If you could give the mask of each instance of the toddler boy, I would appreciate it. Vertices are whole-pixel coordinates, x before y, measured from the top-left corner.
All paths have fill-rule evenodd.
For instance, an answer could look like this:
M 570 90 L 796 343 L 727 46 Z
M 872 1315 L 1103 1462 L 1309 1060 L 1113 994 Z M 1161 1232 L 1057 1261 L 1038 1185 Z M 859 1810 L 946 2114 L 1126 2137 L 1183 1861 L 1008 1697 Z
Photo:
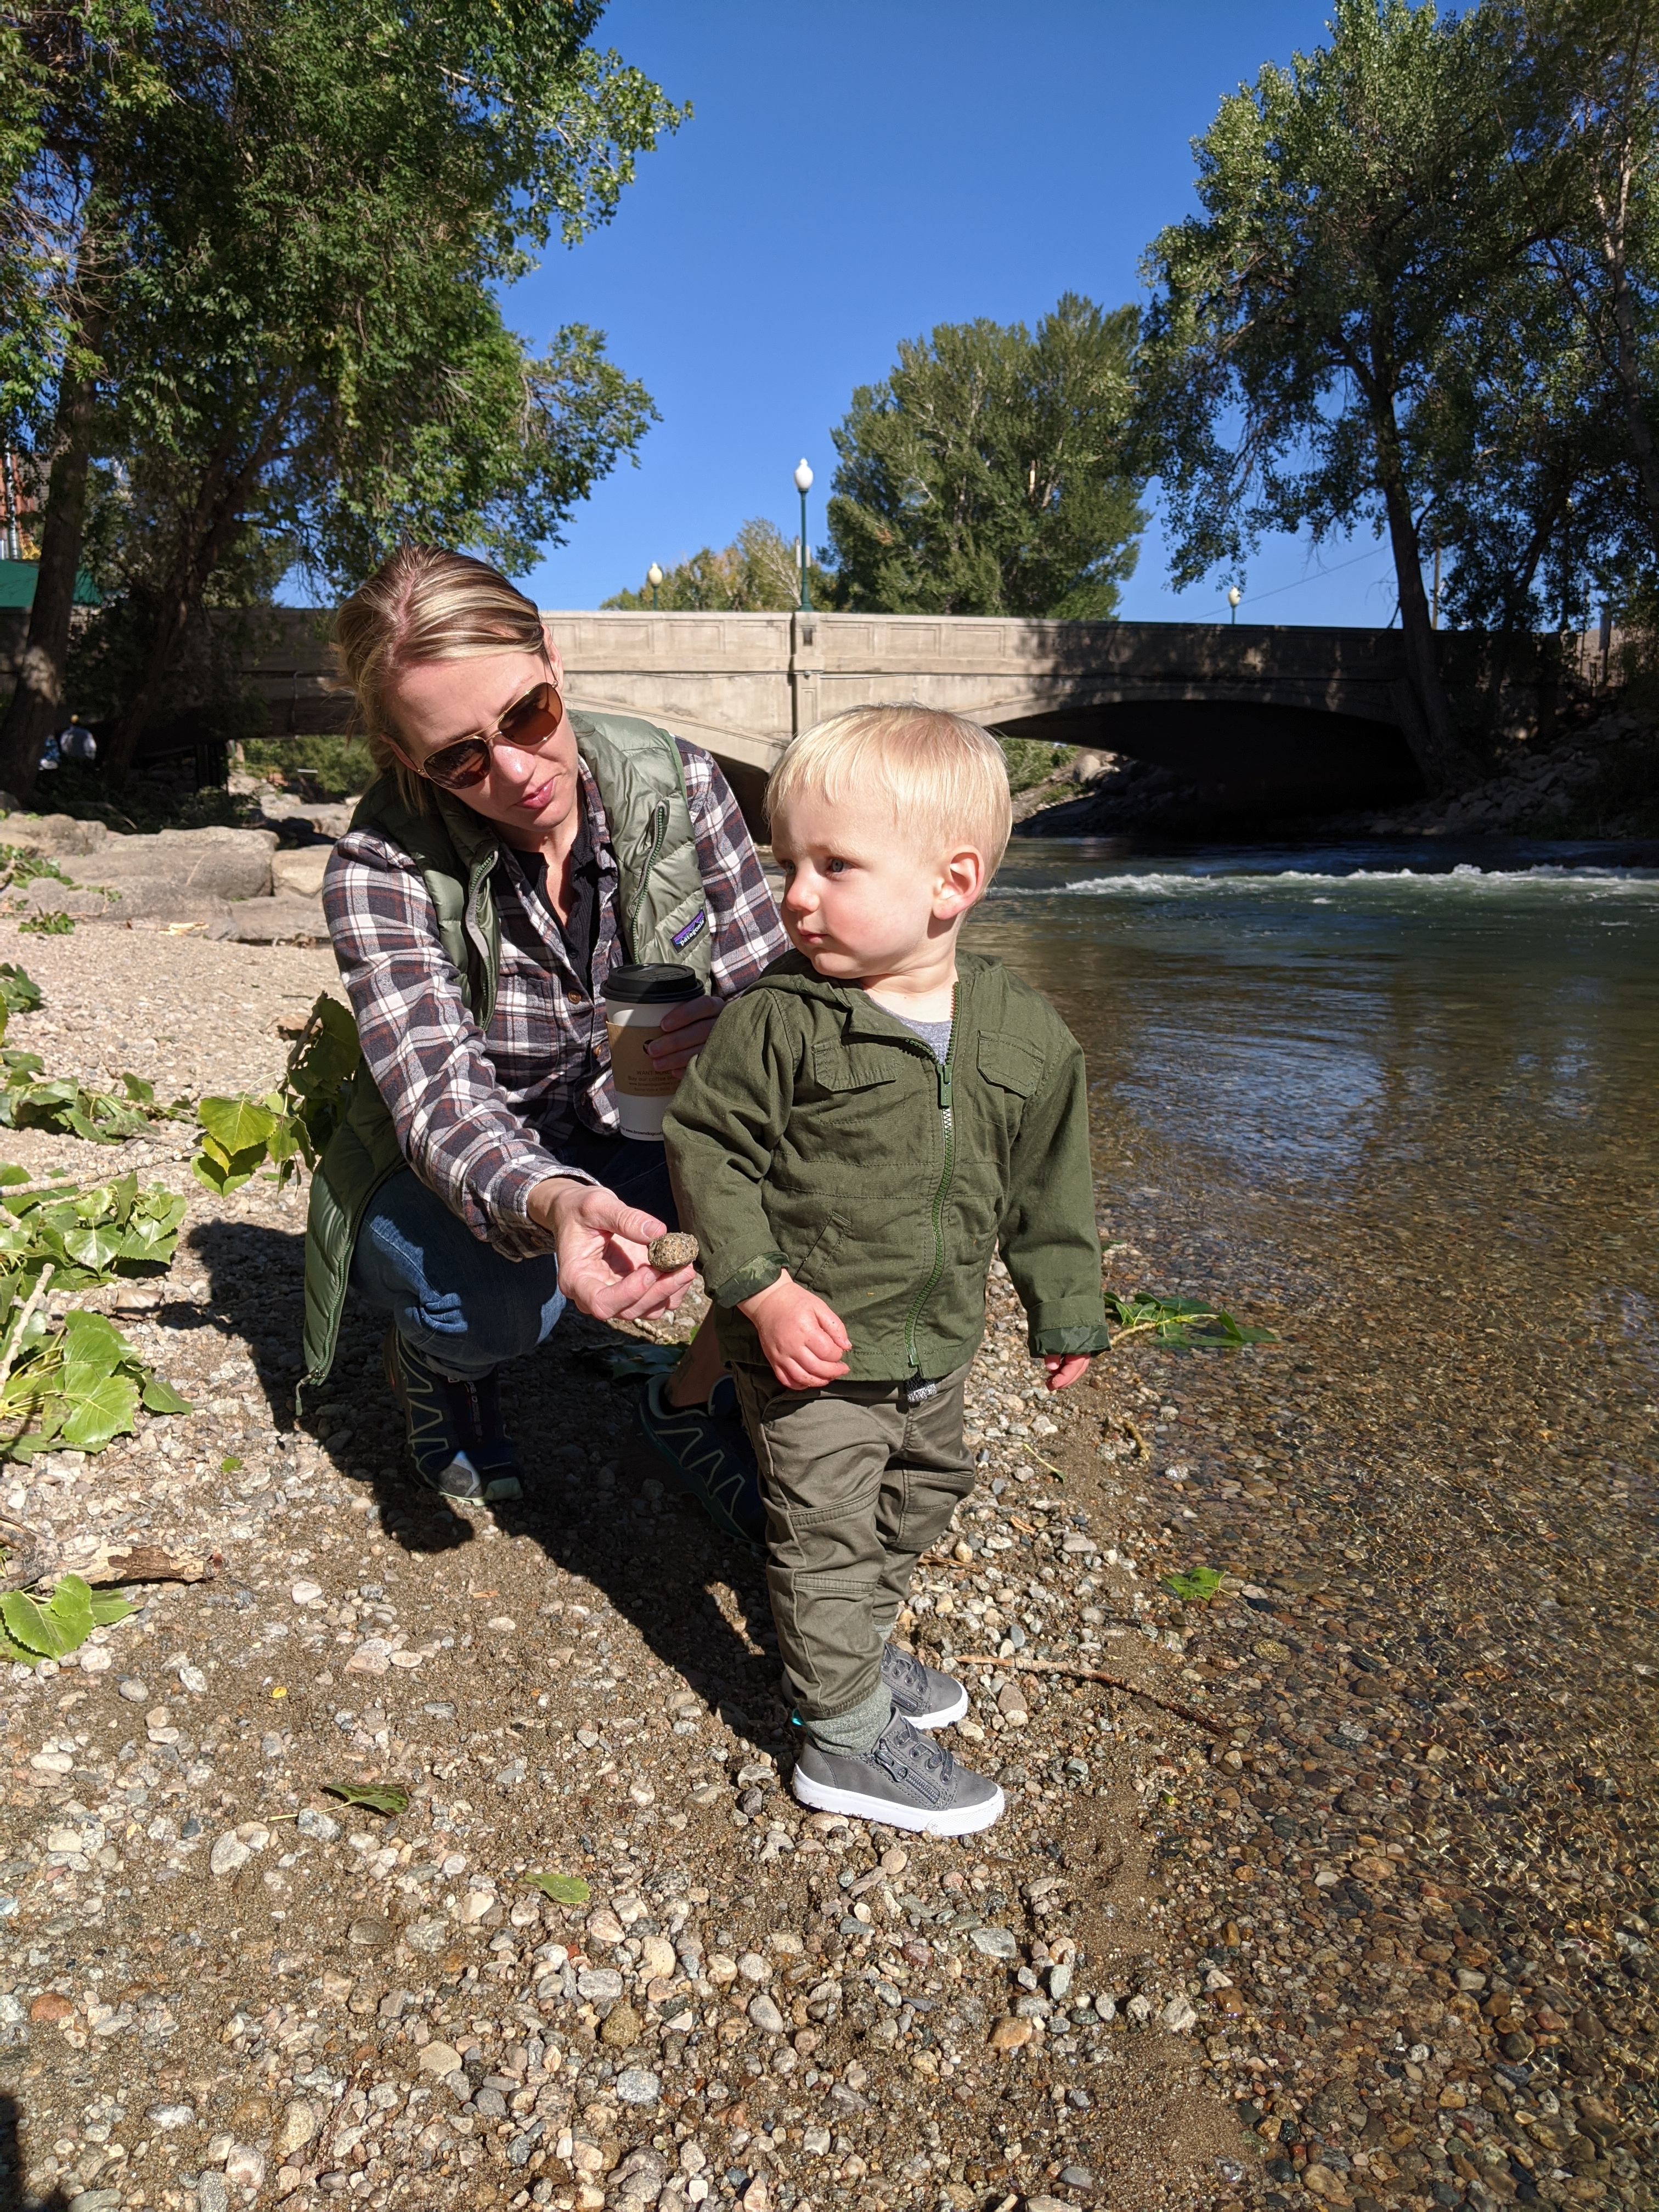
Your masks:
M 991 958 L 957 953 L 957 934 L 1002 858 L 1012 822 L 1001 749 L 970 721 L 912 706 L 860 708 L 822 722 L 791 745 L 768 788 L 774 853 L 786 879 L 782 918 L 794 947 L 728 1006 L 678 1090 L 665 1133 L 681 1224 L 694 1230 L 760 1473 L 768 1522 L 767 1577 L 781 1655 L 804 1737 L 792 1785 L 804 1804 L 898 1827 L 957 1836 L 988 1827 L 1004 1809 L 1000 1788 L 963 1766 L 927 1735 L 965 1714 L 966 1690 L 888 1642 L 919 1555 L 939 1537 L 974 1480 L 963 1436 L 964 1380 L 982 1334 L 986 1274 L 999 1248 L 1028 1316 L 1030 1350 L 1044 1359 L 1050 1391 L 1069 1387 L 1108 1343 L 1091 1182 L 1083 1053 L 1048 1003 Z

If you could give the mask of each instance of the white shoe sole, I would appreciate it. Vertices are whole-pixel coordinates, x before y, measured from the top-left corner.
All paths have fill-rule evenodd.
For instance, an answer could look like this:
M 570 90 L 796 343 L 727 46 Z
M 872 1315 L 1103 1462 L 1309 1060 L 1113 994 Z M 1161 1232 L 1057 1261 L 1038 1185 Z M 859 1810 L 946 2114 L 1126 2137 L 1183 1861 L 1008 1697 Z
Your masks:
M 928 1731 L 949 1726 L 962 1719 L 968 1712 L 969 1701 L 966 1687 L 957 1682 L 954 1686 L 956 1696 L 949 1705 L 933 1711 L 903 1715 L 912 1727 L 921 1731 Z
M 1002 1788 L 996 1786 L 992 1797 L 978 1805 L 940 1812 L 817 1782 L 797 1767 L 791 1778 L 792 1791 L 799 1802 L 817 1810 L 836 1813 L 871 1823 L 944 1837 L 957 1837 L 977 1832 L 993 1825 L 1006 1808 Z

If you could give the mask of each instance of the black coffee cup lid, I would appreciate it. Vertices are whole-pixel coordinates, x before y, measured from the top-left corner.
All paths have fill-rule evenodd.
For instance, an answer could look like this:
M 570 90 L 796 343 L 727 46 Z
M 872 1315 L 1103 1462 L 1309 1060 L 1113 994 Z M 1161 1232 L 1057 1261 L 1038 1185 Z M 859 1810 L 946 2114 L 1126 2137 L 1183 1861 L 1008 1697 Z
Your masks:
M 676 963 L 633 963 L 613 967 L 605 980 L 603 994 L 606 999 L 631 1004 L 675 1003 L 701 995 L 702 986 L 692 969 Z

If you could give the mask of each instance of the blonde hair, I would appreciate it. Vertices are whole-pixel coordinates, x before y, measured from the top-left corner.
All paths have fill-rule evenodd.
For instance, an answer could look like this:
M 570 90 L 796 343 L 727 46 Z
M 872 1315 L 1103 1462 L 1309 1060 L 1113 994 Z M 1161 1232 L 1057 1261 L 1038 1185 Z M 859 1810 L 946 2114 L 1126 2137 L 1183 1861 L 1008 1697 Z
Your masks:
M 769 821 L 775 821 L 795 796 L 811 791 L 833 805 L 872 794 L 886 802 L 900 834 L 932 848 L 963 838 L 981 854 L 988 881 L 1002 858 L 1012 830 L 1012 803 L 1006 759 L 1001 748 L 984 728 L 960 715 L 914 705 L 872 705 L 845 711 L 818 722 L 790 744 L 768 783 L 765 805 Z
M 402 546 L 341 605 L 334 621 L 333 647 L 338 675 L 355 697 L 349 732 L 364 738 L 377 770 L 392 776 L 404 801 L 419 812 L 430 811 L 430 784 L 399 758 L 387 697 L 406 670 L 428 662 L 485 656 L 508 651 L 541 652 L 546 644 L 539 611 L 499 570 L 481 560 L 430 545 Z

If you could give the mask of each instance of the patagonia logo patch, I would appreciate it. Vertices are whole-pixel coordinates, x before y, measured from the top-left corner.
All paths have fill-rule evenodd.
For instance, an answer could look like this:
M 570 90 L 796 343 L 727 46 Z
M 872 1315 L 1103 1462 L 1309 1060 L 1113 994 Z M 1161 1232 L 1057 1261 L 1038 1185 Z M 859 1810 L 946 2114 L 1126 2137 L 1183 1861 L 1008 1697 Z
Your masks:
M 672 938 L 671 941 L 675 949 L 682 949 L 707 928 L 706 910 L 699 910 L 690 921 Z

